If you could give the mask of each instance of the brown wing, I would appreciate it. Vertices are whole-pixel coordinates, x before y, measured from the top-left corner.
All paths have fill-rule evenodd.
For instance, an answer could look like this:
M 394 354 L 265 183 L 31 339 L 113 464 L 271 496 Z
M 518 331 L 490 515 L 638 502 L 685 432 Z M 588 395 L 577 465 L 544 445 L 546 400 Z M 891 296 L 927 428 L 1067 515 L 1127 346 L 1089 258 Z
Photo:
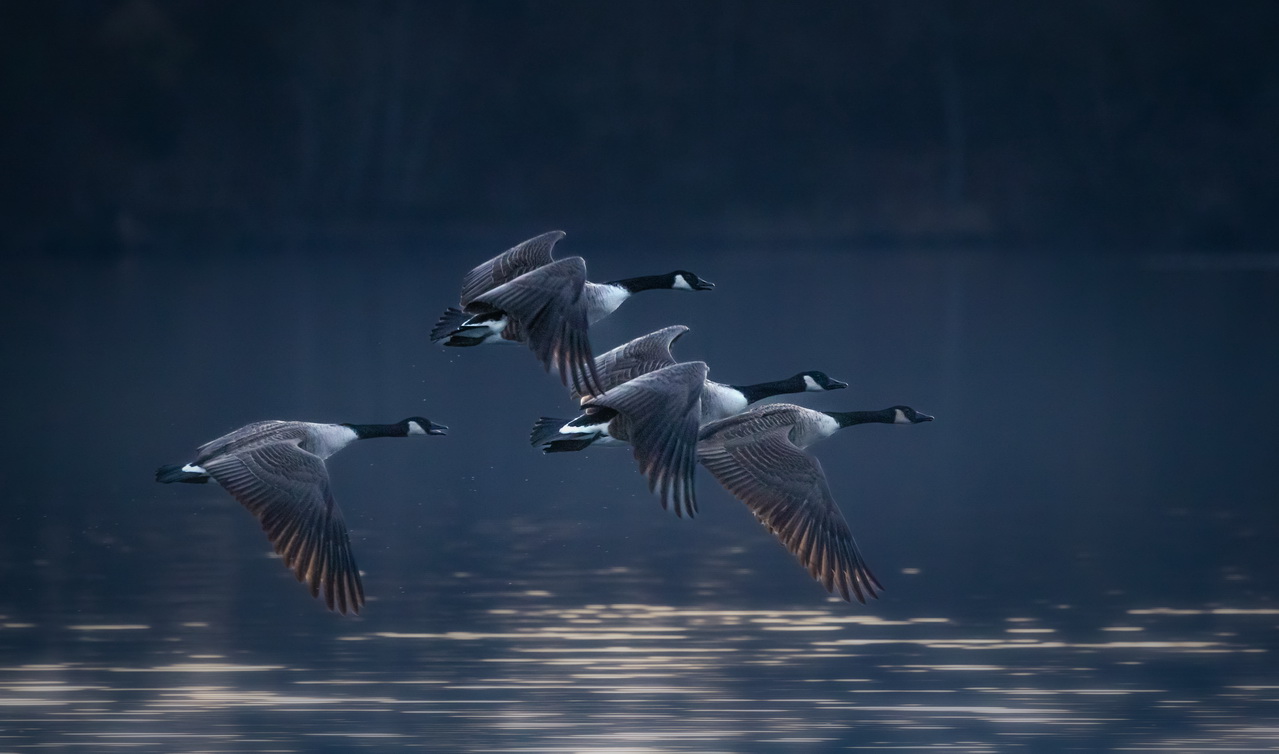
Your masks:
M 746 504 L 759 521 L 764 524 L 828 591 L 838 591 L 845 601 L 853 597 L 863 603 L 883 588 L 864 562 L 845 519 L 834 501 L 819 461 L 790 442 L 789 426 L 757 421 L 760 432 L 750 432 L 750 414 L 705 427 L 698 448 L 699 460 L 729 492 Z
M 257 517 L 275 550 L 298 579 L 308 585 L 313 597 L 323 591 L 326 604 L 332 611 L 358 613 L 365 600 L 361 578 L 351 551 L 348 531 L 339 509 L 332 499 L 327 471 L 323 460 L 291 442 L 277 442 L 246 449 L 205 462 L 204 469 Z
M 552 253 L 554 245 L 565 236 L 564 232 L 556 230 L 529 239 L 471 270 L 463 279 L 460 301 L 464 309 L 480 295 L 535 269 L 553 263 Z
M 486 305 L 505 312 L 523 335 L 524 341 L 548 370 L 553 367 L 558 370 L 562 382 L 579 393 L 602 394 L 588 337 L 589 326 L 582 294 L 586 278 L 585 262 L 579 257 L 570 257 L 533 270 L 477 297 L 474 303 Z
M 600 388 L 604 392 L 642 375 L 677 363 L 670 350 L 671 345 L 690 328 L 682 325 L 673 325 L 634 339 L 595 358 L 595 368 L 600 377 Z M 574 391 L 573 398 L 581 400 L 588 397 Z
M 584 404 L 588 411 L 606 407 L 620 413 L 621 427 L 619 432 L 610 423 L 610 433 L 619 439 L 629 442 L 641 472 L 649 480 L 649 489 L 659 494 L 663 508 L 673 507 L 677 515 L 693 517 L 697 510 L 694 483 L 697 439 L 701 410 L 700 396 L 707 374 L 706 363 L 698 361 L 675 364 L 631 380 Z
M 267 420 L 250 423 L 220 437 L 203 444 L 196 451 L 196 463 L 200 464 L 209 459 L 226 453 L 237 446 L 241 447 L 255 443 L 267 442 L 277 439 L 292 439 L 299 436 L 293 422 L 277 420 Z

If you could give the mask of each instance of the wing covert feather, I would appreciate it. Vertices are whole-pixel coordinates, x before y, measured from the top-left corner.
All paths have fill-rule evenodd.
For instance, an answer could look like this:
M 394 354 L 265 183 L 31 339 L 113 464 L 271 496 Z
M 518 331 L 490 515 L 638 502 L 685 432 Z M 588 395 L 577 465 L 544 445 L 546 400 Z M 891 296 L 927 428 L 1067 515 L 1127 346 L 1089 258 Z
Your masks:
M 819 460 L 794 445 L 789 438 L 790 426 L 779 422 L 780 417 L 751 417 L 750 412 L 706 426 L 698 447 L 698 460 L 735 497 L 744 503 L 827 591 L 837 591 L 844 600 L 854 598 L 864 603 L 867 596 L 876 597 L 882 586 L 864 562 L 846 521 L 832 496 Z
M 582 301 L 582 293 L 586 278 L 585 262 L 579 257 L 570 257 L 536 269 L 478 296 L 474 301 L 504 311 L 520 329 L 526 343 L 546 369 L 556 368 L 563 383 L 582 393 L 600 394 L 599 379 L 589 341 L 586 309 Z
M 523 242 L 471 270 L 463 279 L 460 303 L 464 309 L 479 296 L 524 274 L 553 262 L 552 252 L 556 243 L 567 235 L 562 231 L 555 230 L 545 233 Z
M 232 455 L 225 455 L 207 462 L 204 467 L 212 477 L 257 518 L 275 550 L 298 580 L 306 583 L 313 597 L 323 592 L 327 607 L 341 613 L 358 612 L 365 600 L 361 578 L 351 551 L 348 531 L 339 508 L 332 499 L 327 471 L 323 460 L 291 442 L 265 443 Z
M 600 388 L 603 393 L 642 375 L 677 363 L 670 350 L 671 345 L 690 329 L 682 325 L 673 325 L 631 340 L 595 358 L 595 367 L 600 379 Z M 581 400 L 590 396 L 584 396 L 576 391 L 572 391 L 573 398 Z
M 663 508 L 673 507 L 677 515 L 693 517 L 697 510 L 694 482 L 697 437 L 701 410 L 700 398 L 707 372 L 706 363 L 698 361 L 675 364 L 640 376 L 584 403 L 588 410 L 595 407 L 611 408 L 619 413 L 621 421 L 617 430 L 610 424 L 610 434 L 631 444 L 634 457 L 651 490 L 659 495 Z

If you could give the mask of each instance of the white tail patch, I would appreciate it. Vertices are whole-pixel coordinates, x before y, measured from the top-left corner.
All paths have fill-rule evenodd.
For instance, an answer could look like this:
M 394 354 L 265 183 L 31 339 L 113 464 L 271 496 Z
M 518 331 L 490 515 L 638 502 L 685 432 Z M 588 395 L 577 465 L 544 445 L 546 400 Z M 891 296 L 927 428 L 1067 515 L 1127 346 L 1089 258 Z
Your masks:
M 565 425 L 559 429 L 561 434 L 598 434 L 607 436 L 608 421 L 604 423 L 591 425 L 575 425 L 571 423 Z
M 481 338 L 483 343 L 514 342 L 505 340 L 501 336 L 510 321 L 508 315 L 495 319 L 476 323 L 470 320 L 460 326 L 454 334 L 466 338 Z
M 182 467 L 181 471 L 189 473 L 207 474 L 208 472 L 204 468 L 194 464 L 187 464 Z

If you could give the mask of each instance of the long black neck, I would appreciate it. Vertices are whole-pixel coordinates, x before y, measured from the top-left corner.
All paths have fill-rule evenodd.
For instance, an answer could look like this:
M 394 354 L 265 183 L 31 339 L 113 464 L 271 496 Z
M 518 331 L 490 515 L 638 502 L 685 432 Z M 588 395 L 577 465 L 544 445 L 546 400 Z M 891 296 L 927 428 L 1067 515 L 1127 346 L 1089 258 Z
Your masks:
M 804 392 L 806 387 L 802 380 L 793 377 L 785 380 L 757 383 L 758 384 L 739 386 L 730 384 L 730 388 L 738 391 L 744 395 L 748 403 L 754 403 L 769 397 L 784 394 Z
M 877 411 L 827 412 L 822 412 L 836 420 L 841 428 L 864 423 L 895 423 L 895 413 L 891 408 Z
M 671 289 L 671 277 L 667 275 L 655 275 L 629 278 L 611 281 L 607 284 L 622 287 L 633 293 L 647 290 L 664 289 Z
M 408 428 L 405 423 L 385 424 L 358 424 L 344 423 L 343 425 L 353 430 L 356 434 L 358 439 L 366 439 L 384 437 L 406 437 Z

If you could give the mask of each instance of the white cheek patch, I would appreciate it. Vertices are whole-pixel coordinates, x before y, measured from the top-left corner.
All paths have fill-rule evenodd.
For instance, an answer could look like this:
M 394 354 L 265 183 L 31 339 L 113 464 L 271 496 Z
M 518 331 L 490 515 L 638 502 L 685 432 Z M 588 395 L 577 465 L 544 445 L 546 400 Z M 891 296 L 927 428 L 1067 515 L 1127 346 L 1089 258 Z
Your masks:
M 803 379 L 806 391 L 823 391 L 824 389 L 809 375 L 804 375 Z
M 672 289 L 679 290 L 685 290 L 692 291 L 693 289 L 691 285 L 685 277 L 681 274 L 675 276 L 673 286 L 672 284 Z
M 181 471 L 189 473 L 208 474 L 205 468 L 192 464 L 187 464 L 182 467 Z
M 899 424 L 910 424 L 913 423 L 909 420 L 901 409 L 895 409 L 894 422 L 892 423 Z
M 423 435 L 427 434 L 426 430 L 417 422 L 410 422 L 408 434 L 411 435 Z

